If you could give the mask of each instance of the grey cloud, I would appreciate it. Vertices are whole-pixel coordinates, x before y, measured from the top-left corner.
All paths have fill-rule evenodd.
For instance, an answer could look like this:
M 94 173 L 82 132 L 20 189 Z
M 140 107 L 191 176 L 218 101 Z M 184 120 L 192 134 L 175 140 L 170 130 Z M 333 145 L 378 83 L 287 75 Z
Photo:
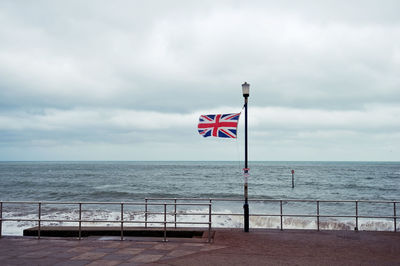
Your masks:
M 66 2 L 40 1 L 24 3 L 16 1 L 1 1 L 0 6 L 0 86 L 0 132 L 2 147 L 11 153 L 18 154 L 12 145 L 18 146 L 29 145 L 46 154 L 41 147 L 55 147 L 67 142 L 75 147 L 67 151 L 73 157 L 81 145 L 94 152 L 96 144 L 117 154 L 121 144 L 133 144 L 145 151 L 145 143 L 157 151 L 156 146 L 149 143 L 157 141 L 161 147 L 188 152 L 188 147 L 196 148 L 196 116 L 200 111 L 229 109 L 240 110 L 243 103 L 240 84 L 245 81 L 251 83 L 250 108 L 258 158 L 271 159 L 260 151 L 276 139 L 277 155 L 280 142 L 282 151 L 286 151 L 289 144 L 280 138 L 286 129 L 289 140 L 310 152 L 310 158 L 322 150 L 311 144 L 314 138 L 320 147 L 330 138 L 336 137 L 349 145 L 362 136 L 379 139 L 382 134 L 388 134 L 386 146 L 391 139 L 393 147 L 399 147 L 399 141 L 394 131 L 398 130 L 399 112 L 394 106 L 400 101 L 400 19 L 398 15 L 399 5 L 397 1 L 310 1 L 253 1 L 249 2 L 235 1 L 152 1 L 148 2 L 132 1 L 70 1 Z M 152 122 L 156 127 L 146 127 L 135 121 L 133 117 Z M 128 158 L 137 158 L 127 150 L 123 149 Z M 307 119 L 296 119 L 296 114 L 303 114 Z M 219 147 L 210 149 L 220 155 Z M 196 154 L 190 158 L 201 159 Z M 294 124 L 286 124 L 295 118 Z
M 114 105 L 118 103 L 123 107 L 134 106 L 147 109 L 164 108 L 171 110 L 176 105 L 187 111 L 191 108 L 180 99 L 192 99 L 213 93 L 218 100 L 225 94 L 229 101 L 234 99 L 229 92 L 240 86 L 243 76 L 253 81 L 256 89 L 260 88 L 260 105 L 305 105 L 321 103 L 327 108 L 358 108 L 367 102 L 398 98 L 398 59 L 399 27 L 397 23 L 387 27 L 377 24 L 361 24 L 345 21 L 328 20 L 324 23 L 317 23 L 305 16 L 295 16 L 312 11 L 300 9 L 295 14 L 279 9 L 277 14 L 249 5 L 242 8 L 228 5 L 218 10 L 205 5 L 196 12 L 194 7 L 187 6 L 184 13 L 165 6 L 151 14 L 148 5 L 132 3 L 125 8 L 118 6 L 81 6 L 75 14 L 69 3 L 65 9 L 53 3 L 38 11 L 38 4 L 35 11 L 24 16 L 16 6 L 11 14 L 6 14 L 13 31 L 5 30 L 2 35 L 4 40 L 14 40 L 3 45 L 1 74 L 5 89 L 2 93 L 4 104 L 16 105 L 25 103 L 69 107 L 83 105 Z M 326 12 L 326 5 L 311 5 Z M 350 6 L 346 10 L 355 14 L 355 6 Z M 114 11 L 124 11 L 115 16 L 108 8 Z M 216 100 L 211 102 L 207 99 L 206 104 L 219 104 Z M 125 10 L 132 10 L 132 14 Z

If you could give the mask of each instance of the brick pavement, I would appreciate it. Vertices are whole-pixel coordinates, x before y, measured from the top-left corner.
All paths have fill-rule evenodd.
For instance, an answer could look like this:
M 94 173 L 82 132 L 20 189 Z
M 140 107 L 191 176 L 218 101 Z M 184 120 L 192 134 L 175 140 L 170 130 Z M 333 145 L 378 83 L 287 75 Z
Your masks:
M 161 261 L 181 257 L 200 252 L 205 252 L 225 247 L 217 245 L 211 245 L 203 241 L 199 242 L 188 239 L 173 239 L 165 243 L 159 239 L 148 240 L 136 238 L 131 238 L 123 241 L 115 240 L 119 238 L 105 237 L 99 237 L 79 240 L 63 238 L 43 238 L 39 240 L 32 237 L 4 237 L 0 239 L 0 265 L 137 265 Z
M 124 241 L 115 240 L 111 237 L 104 237 L 90 238 L 79 240 L 62 238 L 44 238 L 39 240 L 27 237 L 4 237 L 0 239 L 0 265 L 286 265 L 400 265 L 400 233 L 386 232 L 323 231 L 291 230 L 251 230 L 249 234 L 237 229 L 221 229 L 216 231 L 213 243 L 209 244 L 203 239 L 173 239 L 165 243 L 158 239 L 147 239 L 131 238 Z

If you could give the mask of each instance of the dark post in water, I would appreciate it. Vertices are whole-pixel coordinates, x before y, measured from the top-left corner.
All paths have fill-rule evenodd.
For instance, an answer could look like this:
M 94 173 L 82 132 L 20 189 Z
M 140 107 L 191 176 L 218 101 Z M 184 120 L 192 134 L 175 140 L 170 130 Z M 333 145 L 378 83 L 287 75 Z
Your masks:
M 249 215 L 248 194 L 248 177 L 249 173 L 248 162 L 248 141 L 247 130 L 248 126 L 247 121 L 247 112 L 249 92 L 249 86 L 251 85 L 246 82 L 242 85 L 243 96 L 245 100 L 244 109 L 245 107 L 245 166 L 243 170 L 244 170 L 244 194 L 245 202 L 243 206 L 244 210 L 244 232 L 249 232 Z
M 291 170 L 292 176 L 292 188 L 294 188 L 294 175 L 295 171 L 293 170 Z

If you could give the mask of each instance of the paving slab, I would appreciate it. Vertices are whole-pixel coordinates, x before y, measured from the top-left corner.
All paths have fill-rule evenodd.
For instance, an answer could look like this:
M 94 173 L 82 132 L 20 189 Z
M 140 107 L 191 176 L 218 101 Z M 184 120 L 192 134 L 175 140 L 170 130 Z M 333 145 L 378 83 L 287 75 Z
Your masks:
M 68 238 L 43 238 L 39 240 L 31 237 L 0 237 L 0 265 L 149 265 L 294 265 L 400 265 L 400 233 L 390 232 L 338 231 L 286 230 L 251 230 L 247 234 L 240 229 L 216 229 L 212 243 L 193 241 L 189 239 L 172 239 L 167 242 L 153 238 L 148 241 L 142 238 L 130 238 L 122 241 L 110 238 L 94 237 L 85 238 L 81 240 Z
M 165 265 L 400 265 L 400 233 L 390 232 L 322 231 L 294 230 L 251 230 L 248 234 L 238 230 L 217 230 L 214 239 L 214 243 L 210 247 L 217 245 L 225 248 L 216 249 L 171 259 L 165 261 Z

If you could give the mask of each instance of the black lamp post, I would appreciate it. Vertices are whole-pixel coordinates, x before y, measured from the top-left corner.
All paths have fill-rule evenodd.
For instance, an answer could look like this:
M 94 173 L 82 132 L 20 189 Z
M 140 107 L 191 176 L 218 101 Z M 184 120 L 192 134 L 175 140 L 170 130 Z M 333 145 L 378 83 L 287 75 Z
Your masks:
M 243 98 L 244 96 L 245 102 L 244 106 L 245 108 L 245 166 L 243 170 L 244 170 L 244 196 L 245 202 L 243 206 L 244 210 L 244 232 L 249 232 L 249 214 L 248 193 L 248 177 L 249 173 L 248 162 L 248 143 L 247 130 L 248 126 L 247 121 L 247 109 L 248 105 L 249 89 L 250 85 L 246 81 L 242 86 Z

